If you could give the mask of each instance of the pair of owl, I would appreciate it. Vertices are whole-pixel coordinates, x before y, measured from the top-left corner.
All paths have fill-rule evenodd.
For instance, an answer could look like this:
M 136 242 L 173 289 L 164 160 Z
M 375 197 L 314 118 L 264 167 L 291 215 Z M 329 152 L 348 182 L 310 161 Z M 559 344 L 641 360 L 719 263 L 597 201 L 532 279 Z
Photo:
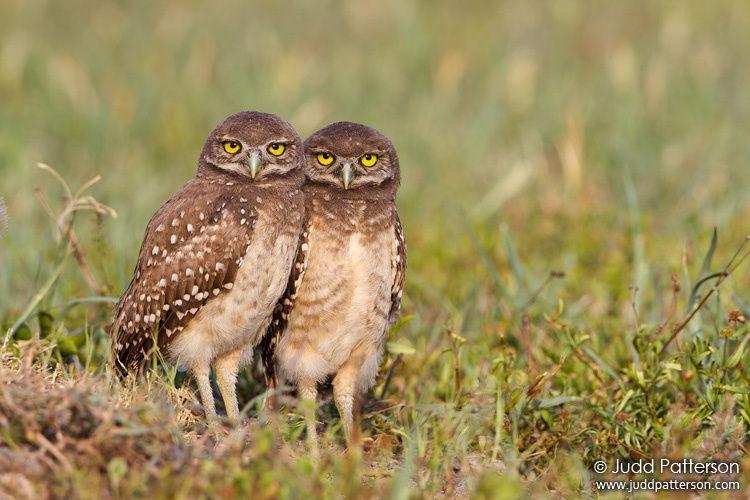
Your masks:
M 211 132 L 200 154 L 197 175 L 180 188 L 155 214 L 147 226 L 132 281 L 115 307 L 112 334 L 113 361 L 121 374 L 138 373 L 158 349 L 166 359 L 187 367 L 196 380 L 207 418 L 217 417 L 209 371 L 212 366 L 230 420 L 241 417 L 235 388 L 239 370 L 253 360 L 253 350 L 261 349 L 268 385 L 275 385 L 277 376 L 295 386 L 309 410 L 307 417 L 308 438 L 316 440 L 314 410 L 319 384 L 332 379 L 334 400 L 343 421 L 348 442 L 355 434 L 361 396 L 375 381 L 388 328 L 398 315 L 406 265 L 406 247 L 394 200 L 400 181 L 398 157 L 390 140 L 370 127 L 342 121 L 320 129 L 303 143 L 294 128 L 275 115 L 257 112 L 241 112 L 226 119 Z

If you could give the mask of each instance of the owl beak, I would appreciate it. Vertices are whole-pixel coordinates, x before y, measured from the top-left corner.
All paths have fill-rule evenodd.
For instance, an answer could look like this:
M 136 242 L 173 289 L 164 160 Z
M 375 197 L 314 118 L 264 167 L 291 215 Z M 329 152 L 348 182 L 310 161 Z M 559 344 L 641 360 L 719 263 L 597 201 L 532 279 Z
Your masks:
M 344 163 L 341 171 L 342 179 L 344 186 L 347 190 L 354 176 L 354 172 L 350 163 Z
M 251 154 L 247 162 L 247 166 L 248 166 L 251 178 L 254 179 L 258 173 L 261 169 L 262 165 L 261 159 L 259 151 L 255 150 Z

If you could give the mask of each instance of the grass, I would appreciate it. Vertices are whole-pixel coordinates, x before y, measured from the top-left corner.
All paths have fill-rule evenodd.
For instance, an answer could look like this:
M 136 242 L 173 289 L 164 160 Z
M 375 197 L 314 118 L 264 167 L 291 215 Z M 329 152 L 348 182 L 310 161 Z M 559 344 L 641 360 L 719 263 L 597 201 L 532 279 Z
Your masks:
M 21 498 L 301 496 L 479 497 L 490 498 L 621 496 L 593 491 L 594 462 L 664 458 L 738 462 L 742 471 L 730 478 L 748 486 L 747 434 L 750 429 L 750 354 L 746 318 L 750 316 L 750 265 L 747 260 L 750 208 L 747 186 L 750 58 L 750 13 L 744 2 L 632 2 L 595 5 L 582 1 L 426 2 L 223 2 L 219 9 L 196 2 L 65 3 L 12 0 L 0 4 L 0 193 L 7 207 L 7 223 L 0 203 L 0 356 L 0 493 Z M 409 318 L 391 335 L 378 382 L 365 409 L 364 434 L 372 439 L 360 457 L 342 455 L 342 429 L 330 404 L 320 408 L 328 451 L 316 465 L 302 450 L 300 420 L 290 411 L 263 427 L 254 418 L 263 383 L 248 369 L 238 389 L 252 419 L 218 440 L 202 426 L 191 381 L 174 368 L 155 371 L 146 382 L 124 387 L 113 381 L 103 326 L 111 321 L 110 307 L 128 283 L 149 216 L 194 173 L 201 142 L 216 123 L 242 108 L 279 113 L 306 136 L 330 122 L 345 119 L 373 125 L 391 138 L 399 151 L 403 179 L 398 202 L 410 252 L 403 312 Z

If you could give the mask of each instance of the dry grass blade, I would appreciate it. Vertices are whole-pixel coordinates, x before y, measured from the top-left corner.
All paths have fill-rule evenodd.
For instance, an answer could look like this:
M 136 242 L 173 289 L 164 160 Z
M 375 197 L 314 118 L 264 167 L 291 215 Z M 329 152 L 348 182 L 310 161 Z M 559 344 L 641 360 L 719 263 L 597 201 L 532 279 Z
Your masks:
M 101 176 L 97 175 L 85 183 L 73 194 L 67 183 L 53 167 L 43 163 L 37 163 L 38 168 L 43 169 L 55 178 L 64 190 L 65 194 L 64 199 L 66 204 L 60 214 L 55 217 L 54 212 L 41 194 L 39 196 L 45 209 L 50 216 L 56 222 L 59 232 L 59 238 L 65 239 L 72 227 L 74 216 L 76 212 L 83 211 L 91 211 L 116 218 L 117 214 L 114 209 L 97 201 L 94 197 L 89 195 L 83 197 L 83 193 L 101 179 Z
M 745 246 L 750 240 L 750 236 L 747 236 L 740 245 L 735 253 L 721 272 L 716 274 L 718 276 L 714 284 L 711 288 L 703 297 L 698 304 L 685 319 L 685 320 L 676 327 L 659 352 L 659 358 L 663 355 L 669 345 L 677 336 L 690 322 L 693 318 L 705 305 L 713 293 L 716 292 L 721 285 L 744 261 L 750 254 L 750 250 L 746 250 L 744 254 L 741 253 Z

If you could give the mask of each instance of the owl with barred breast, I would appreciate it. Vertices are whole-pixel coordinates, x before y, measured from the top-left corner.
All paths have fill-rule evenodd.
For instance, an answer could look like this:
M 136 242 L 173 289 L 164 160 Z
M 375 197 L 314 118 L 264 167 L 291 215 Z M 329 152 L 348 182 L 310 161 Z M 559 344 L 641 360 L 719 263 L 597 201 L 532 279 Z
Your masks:
M 292 384 L 308 407 L 307 424 L 308 439 L 317 447 L 314 408 L 320 385 L 331 379 L 335 403 L 343 421 L 348 443 L 352 443 L 358 430 L 356 418 L 360 410 L 362 396 L 375 382 L 389 326 L 398 317 L 406 266 L 406 246 L 395 202 L 400 180 L 399 162 L 394 146 L 385 136 L 370 127 L 348 122 L 338 122 L 319 130 L 304 142 L 303 167 L 307 178 L 304 187 L 306 218 L 286 295 L 280 303 L 264 347 L 267 376 Z

